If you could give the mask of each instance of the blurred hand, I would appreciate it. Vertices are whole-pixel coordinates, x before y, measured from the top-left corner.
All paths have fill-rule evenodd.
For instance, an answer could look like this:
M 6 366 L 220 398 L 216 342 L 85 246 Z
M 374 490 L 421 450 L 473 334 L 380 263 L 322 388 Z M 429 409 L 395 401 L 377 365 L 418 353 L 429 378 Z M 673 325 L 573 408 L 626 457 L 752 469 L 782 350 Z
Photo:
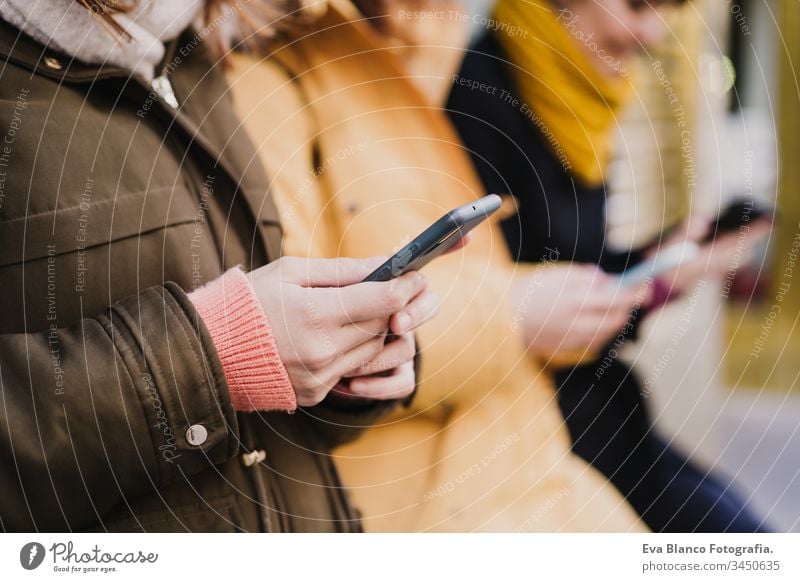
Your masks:
M 581 351 L 597 351 L 607 343 L 623 328 L 637 302 L 643 304 L 648 300 L 639 287 L 623 288 L 618 285 L 618 277 L 606 273 L 594 265 L 578 264 L 559 264 L 543 267 L 535 272 L 529 280 L 523 281 L 517 291 L 518 304 L 516 320 L 521 320 L 525 341 L 531 353 L 539 357 L 547 359 Z
M 687 291 L 701 279 L 713 281 L 721 281 L 731 272 L 747 264 L 751 259 L 751 255 L 754 245 L 772 229 L 769 221 L 761 219 L 750 222 L 747 230 L 737 230 L 724 234 L 720 234 L 712 241 L 701 245 L 700 252 L 696 257 L 660 277 L 670 287 L 673 292 L 682 293 Z M 699 244 L 712 224 L 713 219 L 695 219 L 688 221 L 661 245 L 665 247 L 676 242 L 693 241 Z
M 384 258 L 362 259 L 317 259 L 283 258 L 251 272 L 250 279 L 272 328 L 279 353 L 295 390 L 298 406 L 311 406 L 321 402 L 342 378 L 371 365 L 378 371 L 388 370 L 377 361 L 382 355 L 384 364 L 395 362 L 396 371 L 383 382 L 356 382 L 354 389 L 361 389 L 372 394 L 384 394 L 394 391 L 399 384 L 408 382 L 408 333 L 435 315 L 439 302 L 434 294 L 426 290 L 427 280 L 419 273 L 413 272 L 388 282 L 359 282 L 383 262 Z M 398 346 L 383 345 L 389 330 L 403 339 Z M 410 384 L 413 390 L 414 383 L 412 366 Z

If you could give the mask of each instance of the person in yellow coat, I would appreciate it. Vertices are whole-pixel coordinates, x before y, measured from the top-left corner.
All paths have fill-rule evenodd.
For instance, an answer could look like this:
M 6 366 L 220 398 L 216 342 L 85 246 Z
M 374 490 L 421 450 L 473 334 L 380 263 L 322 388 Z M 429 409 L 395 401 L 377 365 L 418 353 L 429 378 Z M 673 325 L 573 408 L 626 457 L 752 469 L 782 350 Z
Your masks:
M 557 404 L 551 375 L 526 351 L 520 323 L 528 309 L 536 309 L 537 269 L 512 262 L 496 220 L 475 230 L 467 248 L 432 262 L 424 271 L 441 299 L 441 313 L 417 335 L 421 364 L 419 386 L 410 407 L 370 430 L 358 443 L 341 448 L 336 455 L 343 482 L 359 508 L 366 531 L 642 531 L 646 529 L 621 495 L 601 475 L 571 452 L 569 437 Z M 450 209 L 485 195 L 468 156 L 443 112 L 434 102 L 446 93 L 436 88 L 458 67 L 466 30 L 452 25 L 452 36 L 427 49 L 421 67 L 408 67 L 408 50 L 381 33 L 381 22 L 366 18 L 347 0 L 329 0 L 310 17 L 294 24 L 254 53 L 232 55 L 229 76 L 235 104 L 269 172 L 284 231 L 284 254 L 317 257 L 389 255 Z

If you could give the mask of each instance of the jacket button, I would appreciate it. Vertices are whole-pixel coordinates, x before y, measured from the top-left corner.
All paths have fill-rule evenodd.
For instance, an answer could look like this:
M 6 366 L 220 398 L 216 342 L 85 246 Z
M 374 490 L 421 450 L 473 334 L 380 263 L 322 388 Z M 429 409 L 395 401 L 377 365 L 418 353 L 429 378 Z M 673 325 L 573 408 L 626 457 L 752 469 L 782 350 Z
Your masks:
M 51 69 L 59 71 L 63 69 L 63 66 L 60 60 L 54 57 L 50 56 L 46 56 L 44 59 L 44 64 Z
M 200 446 L 207 440 L 208 434 L 207 430 L 204 426 L 197 424 L 189 427 L 186 432 L 186 439 L 188 443 L 195 446 Z

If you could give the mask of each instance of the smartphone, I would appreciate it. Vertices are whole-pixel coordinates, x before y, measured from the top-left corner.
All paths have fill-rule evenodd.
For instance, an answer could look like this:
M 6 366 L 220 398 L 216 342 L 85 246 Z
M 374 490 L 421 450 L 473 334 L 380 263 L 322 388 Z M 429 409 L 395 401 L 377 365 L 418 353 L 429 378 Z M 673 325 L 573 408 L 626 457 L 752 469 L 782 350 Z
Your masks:
M 674 244 L 662 249 L 652 258 L 644 261 L 628 269 L 621 274 L 621 286 L 630 287 L 638 285 L 650 278 L 654 278 L 695 258 L 699 252 L 700 248 L 696 243 L 690 241 Z
M 771 220 L 775 212 L 774 208 L 752 199 L 740 199 L 735 199 L 722 210 L 716 219 L 709 228 L 701 242 L 706 243 L 710 242 L 719 235 L 737 230 L 742 226 L 748 223 L 763 219 Z
M 501 205 L 501 196 L 492 194 L 450 211 L 365 278 L 363 282 L 377 282 L 388 281 L 402 275 L 407 272 L 418 270 L 454 246 L 470 231 L 497 211 Z

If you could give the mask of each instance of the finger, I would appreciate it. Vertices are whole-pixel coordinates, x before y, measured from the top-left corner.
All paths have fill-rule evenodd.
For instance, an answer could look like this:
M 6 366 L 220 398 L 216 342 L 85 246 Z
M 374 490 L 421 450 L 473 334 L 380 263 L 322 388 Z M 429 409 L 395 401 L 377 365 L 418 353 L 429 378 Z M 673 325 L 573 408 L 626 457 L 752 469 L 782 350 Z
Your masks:
M 735 247 L 740 240 L 747 237 L 747 234 L 738 230 L 728 231 L 729 232 L 720 233 L 711 241 L 708 243 L 714 250 L 731 247 Z
M 409 302 L 426 288 L 428 279 L 416 272 L 411 272 L 387 282 L 375 282 L 361 283 L 338 289 L 317 290 L 318 295 L 329 303 L 327 307 L 336 314 L 340 325 L 389 317 L 403 310 Z
M 652 279 L 636 286 L 626 287 L 619 289 L 617 299 L 614 304 L 621 309 L 629 311 L 639 304 L 643 303 L 646 298 L 650 295 L 653 285 Z
M 713 244 L 715 249 L 718 248 L 733 249 L 740 246 L 749 246 L 752 242 L 771 230 L 772 224 L 764 218 L 753 222 L 745 227 L 719 235 L 709 244 Z
M 385 339 L 389 331 L 389 318 L 384 317 L 366 321 L 350 323 L 343 326 L 336 332 L 333 335 L 338 346 L 344 351 L 348 351 L 367 341 L 380 337 Z
M 608 314 L 606 323 L 608 328 L 613 333 L 621 331 L 631 318 L 631 311 L 627 310 L 620 310 Z
M 379 373 L 397 368 L 408 362 L 412 361 L 416 352 L 416 344 L 411 334 L 406 334 L 389 343 L 385 344 L 383 350 L 370 362 L 364 366 L 345 374 L 345 377 L 365 376 Z
M 632 288 L 620 288 L 608 286 L 610 287 L 595 291 L 589 298 L 588 296 L 580 309 L 590 312 L 608 312 L 622 310 L 631 310 L 638 301 L 640 293 L 638 287 Z
M 404 398 L 413 392 L 415 385 L 415 376 L 413 364 L 409 362 L 399 367 L 389 376 L 376 376 L 355 378 L 350 381 L 350 390 L 354 395 L 381 400 Z
M 304 287 L 343 287 L 359 283 L 387 259 L 384 257 L 374 257 L 362 259 L 348 258 L 324 259 L 310 259 L 291 257 L 283 259 L 281 267 L 284 280 L 295 283 Z
M 325 376 L 331 380 L 331 385 L 335 384 L 342 378 L 354 370 L 363 367 L 373 360 L 381 351 L 384 347 L 385 338 L 382 336 L 378 336 L 342 354 L 325 370 Z
M 582 288 L 597 286 L 601 286 L 609 281 L 611 276 L 595 265 L 579 263 L 573 263 L 568 265 L 556 264 L 550 264 L 541 268 L 557 271 L 561 270 L 567 272 L 561 284 L 567 286 L 578 286 Z
M 584 297 L 590 298 L 595 297 L 600 297 L 608 294 L 615 290 L 617 286 L 618 277 L 608 273 L 597 267 L 587 265 L 571 271 L 568 278 L 564 282 L 565 289 L 577 294 L 582 292 Z
M 694 215 L 687 220 L 685 228 L 685 234 L 681 240 L 699 242 L 706 236 L 714 221 L 714 219 L 707 216 Z
M 751 230 L 760 229 L 762 228 L 766 230 L 772 229 L 775 217 L 770 214 L 764 214 L 766 215 L 759 216 L 754 219 L 750 221 L 750 226 Z
M 604 289 L 612 293 L 613 298 L 612 303 L 618 304 L 622 303 L 631 304 L 637 302 L 647 291 L 653 284 L 654 276 L 649 276 L 640 282 L 632 285 L 623 283 L 623 277 L 617 274 L 609 275 L 608 284 Z
M 559 342 L 558 346 L 554 350 L 555 353 L 568 351 L 569 352 L 582 350 L 592 344 L 593 340 L 598 333 L 598 326 L 573 324 Z
M 643 302 L 649 297 L 649 294 L 645 294 L 641 297 L 635 297 L 631 302 L 623 301 L 616 304 L 606 312 L 605 317 L 609 319 L 618 327 L 623 325 L 627 322 L 634 310 L 644 304 Z
M 591 310 L 587 310 L 581 313 L 573 322 L 573 326 L 582 332 L 591 336 L 597 330 L 601 335 L 619 328 L 629 319 L 632 310 L 624 303 L 622 304 L 610 306 L 605 309 Z
M 611 318 L 607 318 L 593 327 L 593 329 L 582 328 L 578 336 L 585 338 L 582 345 L 577 346 L 578 349 L 595 349 L 609 343 L 614 337 L 618 335 L 624 324 L 624 321 L 615 320 Z
M 431 291 L 425 291 L 416 297 L 399 313 L 392 316 L 390 320 L 390 330 L 397 335 L 403 334 L 413 330 L 432 318 L 438 313 L 440 300 L 438 295 Z

